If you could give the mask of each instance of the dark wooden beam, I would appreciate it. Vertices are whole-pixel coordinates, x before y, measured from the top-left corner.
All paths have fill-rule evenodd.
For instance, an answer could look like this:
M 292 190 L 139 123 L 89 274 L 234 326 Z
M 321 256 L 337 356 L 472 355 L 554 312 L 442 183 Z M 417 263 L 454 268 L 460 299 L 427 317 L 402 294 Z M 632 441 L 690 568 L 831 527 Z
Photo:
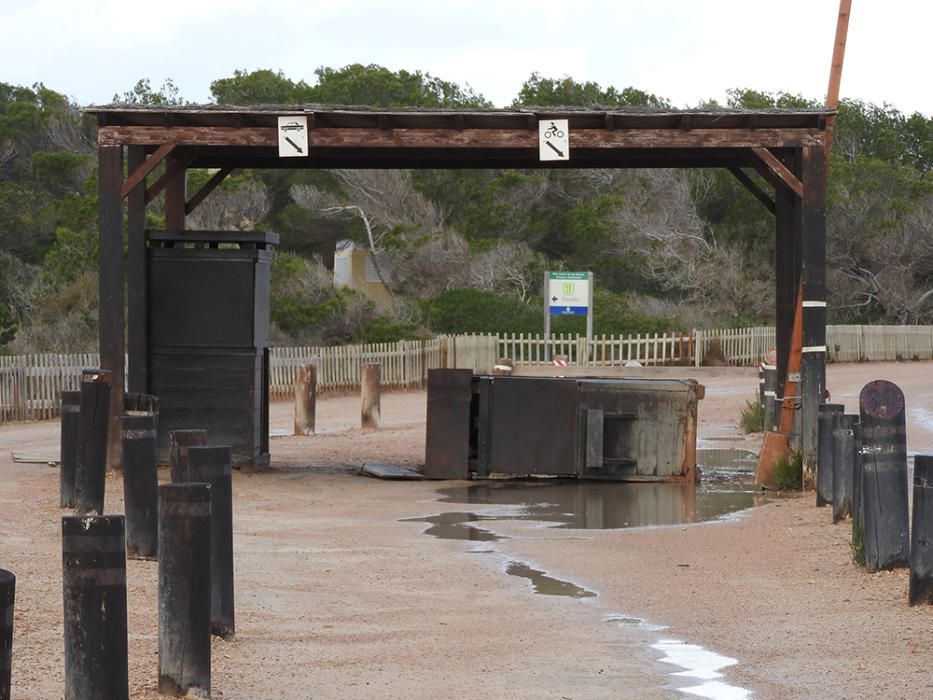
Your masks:
M 121 197 L 126 198 L 130 192 L 152 172 L 175 148 L 174 144 L 161 144 L 151 156 L 134 166 L 128 159 L 128 165 L 129 175 L 122 185 L 121 192 Z
M 803 198 L 803 186 L 799 179 L 766 147 L 754 147 L 750 149 L 755 157 L 756 168 L 776 189 L 780 187 L 788 187 L 798 198 Z
M 680 147 L 699 148 L 733 147 L 738 148 L 798 147 L 823 144 L 824 132 L 818 129 L 795 129 L 697 128 L 686 130 L 678 128 L 570 129 L 571 148 L 610 148 L 633 147 L 670 148 Z M 453 128 L 343 128 L 318 128 L 308 131 L 311 148 L 319 147 L 486 148 L 538 148 L 537 129 L 472 128 L 460 130 Z M 206 147 L 225 146 L 273 147 L 277 145 L 277 129 L 273 128 L 114 126 L 107 126 L 99 128 L 98 143 L 106 145 L 138 145 L 169 144 Z
M 121 434 L 119 421 L 123 411 L 124 379 L 124 271 L 123 248 L 123 219 L 121 190 L 123 171 L 123 150 L 121 146 L 102 146 L 98 148 L 99 222 L 99 348 L 101 368 L 112 371 L 112 381 L 107 459 L 109 468 L 118 468 L 122 465 Z
M 148 333 L 147 269 L 146 258 L 146 238 L 145 234 L 146 216 L 145 175 L 126 195 L 127 213 L 127 319 L 128 389 L 132 392 L 148 393 L 148 361 L 147 357 Z M 146 161 L 144 146 L 130 146 L 127 153 L 128 169 L 136 173 Z
M 151 186 L 146 191 L 146 202 L 149 203 L 163 191 L 169 183 L 173 181 L 178 175 L 180 171 L 183 172 L 196 158 L 198 154 L 192 153 L 181 155 L 173 152 L 172 156 L 168 158 L 165 171 L 161 177 Z
M 753 180 L 739 167 L 730 167 L 729 170 L 736 178 L 752 194 L 773 214 L 776 210 L 774 200 L 763 190 L 759 187 L 757 183 Z
M 189 214 L 197 208 L 206 198 L 229 174 L 233 172 L 233 168 L 221 168 L 185 203 L 185 213 Z
M 166 229 L 180 231 L 185 230 L 186 202 L 186 169 L 194 156 L 187 154 L 183 156 L 170 156 L 165 173 L 171 175 L 165 185 L 165 197 L 164 208 Z

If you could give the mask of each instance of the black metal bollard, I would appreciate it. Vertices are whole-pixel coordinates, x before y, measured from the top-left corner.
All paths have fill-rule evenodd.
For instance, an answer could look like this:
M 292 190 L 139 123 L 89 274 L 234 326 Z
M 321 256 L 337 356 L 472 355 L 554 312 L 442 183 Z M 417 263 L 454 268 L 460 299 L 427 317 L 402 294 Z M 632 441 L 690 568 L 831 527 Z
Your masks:
M 15 575 L 7 570 L 0 569 L 0 700 L 10 700 L 11 686 L 12 656 L 13 628 L 13 618 L 15 594 Z
M 156 560 L 158 541 L 158 489 L 156 429 L 157 417 L 153 414 L 123 416 L 121 420 L 124 470 L 123 481 L 126 521 L 126 549 L 128 558 Z
M 207 438 L 205 429 L 185 429 L 170 431 L 169 436 L 170 478 L 172 483 L 184 483 L 190 481 L 188 468 L 187 451 L 190 446 L 206 446 Z
M 855 453 L 855 446 L 854 429 L 858 419 L 856 415 L 844 414 L 836 416 L 835 428 L 832 432 L 833 463 L 832 488 L 832 522 L 836 523 L 850 516 L 853 511 L 853 504 Z
M 191 688 L 210 695 L 211 684 L 210 569 L 210 523 L 211 517 L 210 486 L 205 483 L 175 483 L 159 486 L 159 567 L 158 652 L 158 689 L 160 693 L 184 697 Z
M 834 430 L 837 417 L 844 414 L 844 404 L 823 403 L 818 408 L 818 454 L 816 492 L 816 506 L 821 507 L 832 503 L 834 447 L 832 431 Z
M 65 700 L 120 700 L 128 697 L 128 653 L 126 579 L 123 516 L 71 516 L 62 518 L 62 539 L 65 661 Z
M 61 396 L 60 460 L 60 508 L 74 508 L 75 475 L 77 459 L 80 424 L 80 391 L 62 391 Z
M 108 442 L 109 411 L 112 376 L 110 370 L 94 369 L 82 370 L 80 398 L 80 425 L 75 476 L 74 499 L 75 512 L 80 515 L 95 513 L 99 515 L 103 513 Z
M 867 383 L 860 393 L 862 443 L 862 497 L 864 512 L 865 551 L 866 567 L 870 572 L 907 566 L 909 553 L 908 488 L 904 397 L 902 391 L 894 383 L 881 380 Z
M 232 517 L 232 455 L 230 446 L 193 446 L 188 449 L 188 462 L 191 480 L 208 483 L 211 487 L 211 533 L 210 537 L 211 557 L 211 633 L 231 642 L 235 637 L 234 608 L 234 583 Z
M 909 589 L 908 601 L 910 605 L 925 604 L 933 604 L 933 455 L 917 455 L 914 460 L 913 505 Z

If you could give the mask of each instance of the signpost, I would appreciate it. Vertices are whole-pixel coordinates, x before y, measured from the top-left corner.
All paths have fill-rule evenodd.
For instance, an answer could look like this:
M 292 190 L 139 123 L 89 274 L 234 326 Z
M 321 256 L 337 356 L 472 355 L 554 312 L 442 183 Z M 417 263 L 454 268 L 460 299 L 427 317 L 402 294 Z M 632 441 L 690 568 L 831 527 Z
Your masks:
M 539 122 L 539 161 L 565 161 L 570 159 L 569 134 L 569 119 L 555 119 L 553 120 L 543 120 Z
M 307 116 L 278 116 L 278 149 L 280 157 L 307 157 L 309 152 L 308 141 Z
M 587 349 L 590 345 L 593 329 L 593 283 L 592 272 L 574 272 L 550 271 L 545 273 L 544 280 L 544 330 L 546 338 L 550 337 L 550 320 L 552 315 L 586 315 L 586 335 Z

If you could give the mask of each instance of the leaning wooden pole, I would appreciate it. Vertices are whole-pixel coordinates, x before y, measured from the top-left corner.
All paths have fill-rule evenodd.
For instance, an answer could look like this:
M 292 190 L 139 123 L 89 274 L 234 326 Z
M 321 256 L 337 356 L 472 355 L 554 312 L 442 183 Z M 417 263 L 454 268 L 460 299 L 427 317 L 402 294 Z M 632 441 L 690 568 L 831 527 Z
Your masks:
M 829 81 L 825 104 L 828 109 L 835 110 L 838 106 L 842 72 L 852 0 L 840 0 L 840 5 L 831 64 Z M 825 146 L 826 157 L 828 162 L 830 153 L 835 115 L 829 117 L 827 121 L 828 127 L 826 135 Z

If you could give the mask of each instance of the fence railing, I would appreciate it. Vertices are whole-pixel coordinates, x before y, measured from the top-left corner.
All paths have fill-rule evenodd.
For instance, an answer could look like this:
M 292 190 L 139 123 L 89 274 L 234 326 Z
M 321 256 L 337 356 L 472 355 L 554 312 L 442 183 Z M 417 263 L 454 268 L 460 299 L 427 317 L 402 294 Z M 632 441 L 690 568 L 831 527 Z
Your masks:
M 753 327 L 739 329 L 697 330 L 689 334 L 674 333 L 621 336 L 599 336 L 587 342 L 584 337 L 567 335 L 461 335 L 418 341 L 332 347 L 287 347 L 270 349 L 270 395 L 280 398 L 292 395 L 297 366 L 314 361 L 318 365 L 318 391 L 351 390 L 360 386 L 361 364 L 375 361 L 382 365 L 382 384 L 394 388 L 419 387 L 426 383 L 428 369 L 442 367 L 468 368 L 484 374 L 490 372 L 497 358 L 509 358 L 517 365 L 546 365 L 563 356 L 570 365 L 599 367 L 616 366 L 634 362 L 647 366 L 721 364 L 755 367 L 775 342 L 774 327 Z M 0 357 L 0 422 L 51 418 L 59 415 L 60 392 L 78 389 L 81 369 L 100 365 L 97 353 L 63 355 L 41 354 Z M 827 359 L 831 362 L 933 359 L 933 326 L 874 326 L 840 325 L 827 327 Z

